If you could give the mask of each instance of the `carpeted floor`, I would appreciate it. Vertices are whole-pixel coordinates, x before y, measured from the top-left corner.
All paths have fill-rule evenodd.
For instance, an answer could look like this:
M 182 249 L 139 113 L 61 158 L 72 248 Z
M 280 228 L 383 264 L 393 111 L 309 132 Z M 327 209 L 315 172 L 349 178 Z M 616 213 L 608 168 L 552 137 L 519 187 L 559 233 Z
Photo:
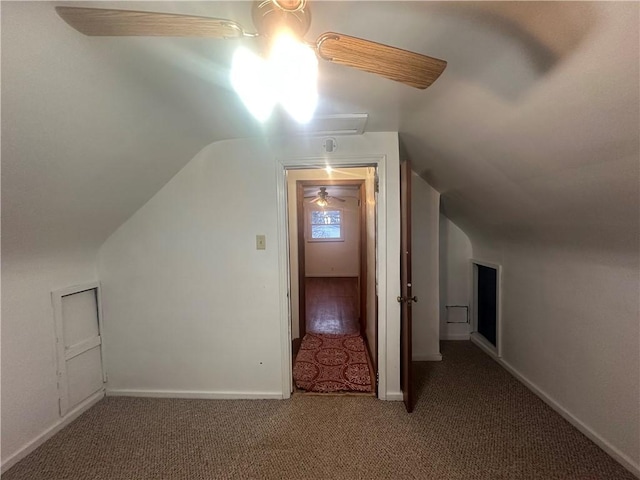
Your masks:
M 106 398 L 1 477 L 5 480 L 72 479 L 268 479 L 554 479 L 631 479 L 635 478 L 473 345 L 468 342 L 443 342 L 444 361 L 416 363 L 416 386 L 419 396 L 414 414 L 407 415 L 401 402 L 384 402 L 371 397 L 296 396 L 288 401 L 225 401 L 121 398 Z
M 363 337 L 359 334 L 343 335 L 307 333 L 302 340 L 300 348 L 294 362 L 293 373 L 294 384 L 299 388 L 311 392 L 327 393 L 332 392 L 373 392 L 372 375 L 370 364 Z

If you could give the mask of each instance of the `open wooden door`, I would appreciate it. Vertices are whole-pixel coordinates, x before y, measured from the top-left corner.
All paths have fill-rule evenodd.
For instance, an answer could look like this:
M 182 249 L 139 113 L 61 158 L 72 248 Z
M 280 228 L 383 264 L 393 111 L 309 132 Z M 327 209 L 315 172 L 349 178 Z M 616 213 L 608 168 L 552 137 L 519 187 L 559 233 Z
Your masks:
M 412 387 L 412 303 L 418 300 L 412 295 L 411 270 L 411 171 L 408 161 L 400 159 L 400 198 L 401 220 L 401 263 L 400 267 L 401 293 L 397 299 L 401 306 L 401 347 L 400 351 L 401 357 L 400 367 L 401 381 L 401 389 L 403 393 L 403 399 L 408 413 L 412 413 L 414 406 L 414 401 Z

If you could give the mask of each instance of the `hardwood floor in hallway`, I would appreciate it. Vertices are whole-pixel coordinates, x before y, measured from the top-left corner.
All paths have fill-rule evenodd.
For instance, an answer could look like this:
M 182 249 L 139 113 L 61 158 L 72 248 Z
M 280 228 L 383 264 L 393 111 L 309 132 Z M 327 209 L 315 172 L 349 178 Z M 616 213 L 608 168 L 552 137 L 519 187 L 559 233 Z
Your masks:
M 306 332 L 294 361 L 293 372 L 294 383 L 298 393 L 304 392 L 314 394 L 348 394 L 375 395 L 375 376 L 364 339 L 360 332 L 358 278 L 354 277 L 325 278 L 307 277 L 305 281 Z
M 354 277 L 308 277 L 305 281 L 306 315 L 306 330 L 311 333 L 330 334 L 354 334 L 359 332 L 359 311 L 358 278 Z

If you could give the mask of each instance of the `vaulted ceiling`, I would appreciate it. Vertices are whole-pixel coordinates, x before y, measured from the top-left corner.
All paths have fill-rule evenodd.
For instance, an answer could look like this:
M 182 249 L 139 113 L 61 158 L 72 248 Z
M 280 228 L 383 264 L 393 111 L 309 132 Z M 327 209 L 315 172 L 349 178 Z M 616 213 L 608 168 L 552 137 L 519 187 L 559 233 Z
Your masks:
M 309 40 L 326 31 L 338 31 L 446 59 L 449 67 L 434 85 L 422 91 L 346 67 L 320 62 L 320 114 L 369 112 L 368 131 L 397 131 L 415 170 L 442 193 L 444 211 L 472 235 L 488 239 L 534 235 L 548 241 L 569 242 L 578 234 L 594 246 L 637 247 L 639 122 L 639 4 L 618 2 L 334 2 L 312 1 L 313 18 Z M 234 19 L 251 30 L 250 2 L 2 2 L 2 197 L 3 251 L 39 251 L 71 244 L 95 247 L 155 193 L 205 145 L 219 140 L 260 135 L 276 126 L 262 126 L 250 117 L 228 84 L 229 61 L 238 41 L 179 38 L 104 38 L 83 36 L 64 23 L 53 10 L 57 4 L 183 13 Z

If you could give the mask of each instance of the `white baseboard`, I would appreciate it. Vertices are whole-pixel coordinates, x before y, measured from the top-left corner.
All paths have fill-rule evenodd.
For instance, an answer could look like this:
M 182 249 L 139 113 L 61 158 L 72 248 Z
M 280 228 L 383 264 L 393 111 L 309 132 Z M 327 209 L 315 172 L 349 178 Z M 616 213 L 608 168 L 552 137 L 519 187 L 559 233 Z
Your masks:
M 168 390 L 143 390 L 121 389 L 107 389 L 106 396 L 120 396 L 139 397 L 162 398 L 204 399 L 226 399 L 230 400 L 247 399 L 283 399 L 282 392 L 220 392 L 198 391 Z
M 385 399 L 387 401 L 403 401 L 403 395 L 402 391 L 397 391 L 395 392 L 387 392 Z
M 463 333 L 451 334 L 443 333 L 440 338 L 440 340 L 456 340 L 454 341 L 463 340 L 469 340 L 470 338 L 470 334 L 468 333 Z
M 636 463 L 629 457 L 620 451 L 614 446 L 567 410 L 548 394 L 527 378 L 502 358 L 498 358 L 495 352 L 472 336 L 471 340 L 511 374 L 566 420 L 624 467 L 637 477 L 640 478 L 640 464 Z
M 10 468 L 31 453 L 61 430 L 68 425 L 105 396 L 104 389 L 97 392 L 82 402 L 70 411 L 64 416 L 34 439 L 23 446 L 16 452 L 7 458 L 2 464 L 0 468 L 0 474 L 4 473 Z
M 412 358 L 413 361 L 441 361 L 443 356 L 439 353 L 433 353 L 431 354 L 414 354 Z
M 333 273 L 315 274 L 307 274 L 306 273 L 305 278 L 359 278 L 359 274 L 358 273 L 354 274 L 352 274 L 345 272 L 339 273 L 341 272 L 331 272 Z
M 475 331 L 470 337 L 471 342 L 478 346 L 480 348 L 486 353 L 493 358 L 497 360 L 499 358 L 496 347 L 491 344 L 485 337 Z

